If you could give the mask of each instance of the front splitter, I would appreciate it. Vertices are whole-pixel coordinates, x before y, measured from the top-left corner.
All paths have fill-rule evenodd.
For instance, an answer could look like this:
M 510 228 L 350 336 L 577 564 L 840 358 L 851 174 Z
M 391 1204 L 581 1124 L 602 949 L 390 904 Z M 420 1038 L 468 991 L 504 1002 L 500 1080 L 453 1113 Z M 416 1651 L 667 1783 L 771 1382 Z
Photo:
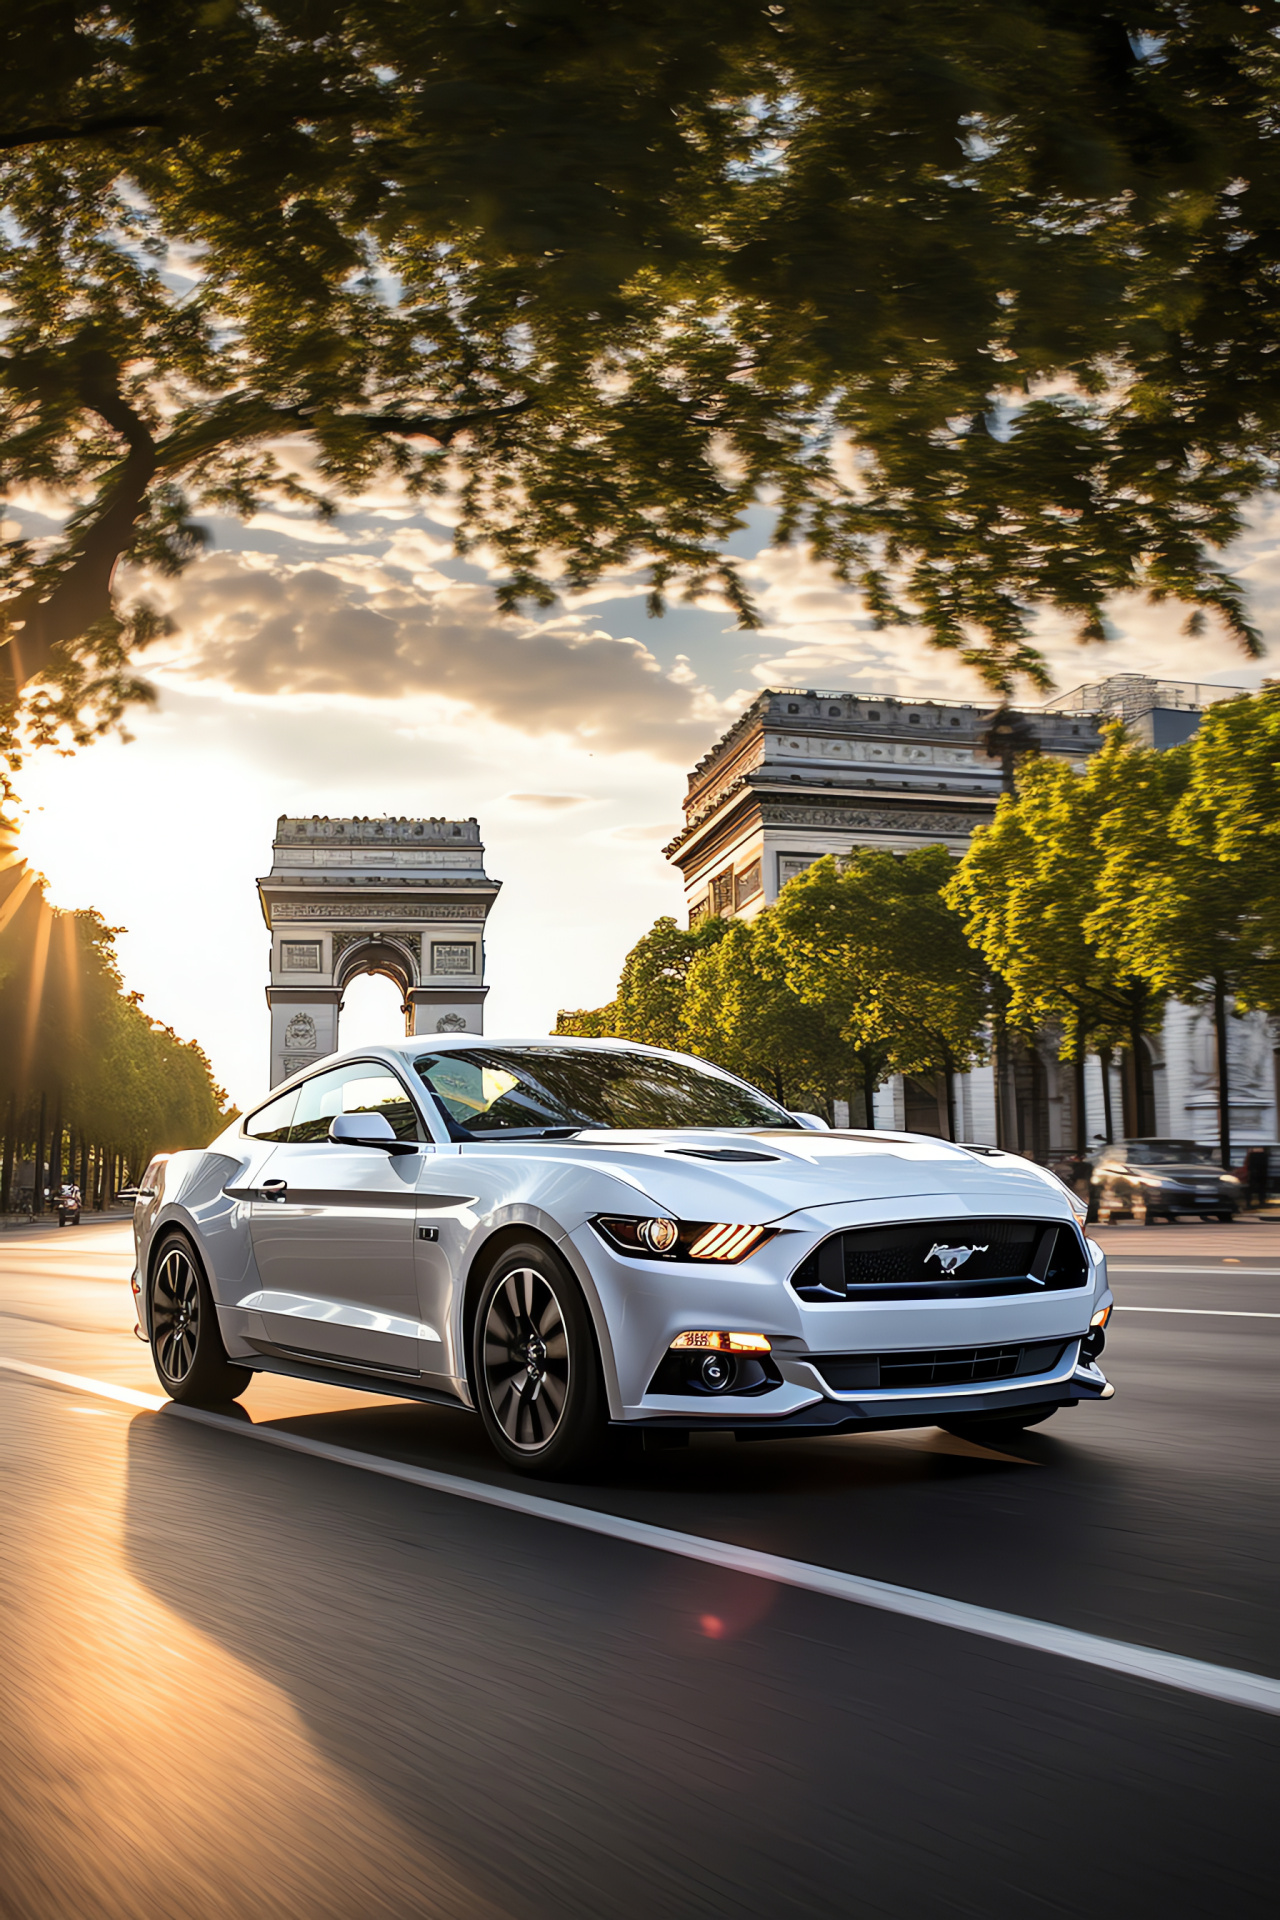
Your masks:
M 927 1403 L 911 1398 L 871 1404 L 825 1401 L 773 1419 L 762 1416 L 748 1424 L 729 1415 L 720 1420 L 713 1414 L 684 1416 L 667 1414 L 611 1424 L 624 1431 L 684 1433 L 729 1432 L 744 1441 L 929 1427 L 950 1419 L 982 1415 L 993 1419 L 1034 1410 L 1048 1412 L 1110 1397 L 1109 1387 L 1099 1372 L 1097 1384 L 1077 1377 L 1009 1392 L 995 1399 L 989 1394 L 968 1394 L 931 1398 Z

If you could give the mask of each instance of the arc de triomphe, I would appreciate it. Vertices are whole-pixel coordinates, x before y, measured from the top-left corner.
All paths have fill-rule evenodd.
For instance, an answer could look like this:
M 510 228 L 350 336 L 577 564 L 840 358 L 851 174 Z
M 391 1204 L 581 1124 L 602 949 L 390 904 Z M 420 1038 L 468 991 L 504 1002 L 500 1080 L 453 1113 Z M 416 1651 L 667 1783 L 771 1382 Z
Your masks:
M 476 820 L 279 817 L 270 873 L 257 882 L 263 914 L 272 938 L 268 1000 L 271 1011 L 271 1085 L 336 1050 L 343 991 L 354 975 L 366 972 L 388 975 L 401 990 L 407 1033 L 483 1032 L 485 922 L 502 884 L 484 874 L 484 849 Z

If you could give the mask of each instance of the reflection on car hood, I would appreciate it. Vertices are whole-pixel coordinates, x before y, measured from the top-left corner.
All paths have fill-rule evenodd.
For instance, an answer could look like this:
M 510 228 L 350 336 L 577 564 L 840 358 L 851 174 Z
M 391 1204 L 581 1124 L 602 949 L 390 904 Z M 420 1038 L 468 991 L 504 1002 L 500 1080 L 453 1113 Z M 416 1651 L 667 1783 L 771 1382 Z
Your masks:
M 545 1150 L 580 1164 L 583 1158 L 632 1186 L 678 1218 L 731 1220 L 761 1225 L 797 1211 L 856 1202 L 939 1195 L 952 1196 L 976 1210 L 1044 1213 L 1070 1218 L 1073 1214 L 1065 1189 L 1048 1172 L 1017 1156 L 974 1151 L 926 1136 L 828 1132 L 658 1131 L 598 1131 L 579 1133 L 572 1144 L 545 1142 Z

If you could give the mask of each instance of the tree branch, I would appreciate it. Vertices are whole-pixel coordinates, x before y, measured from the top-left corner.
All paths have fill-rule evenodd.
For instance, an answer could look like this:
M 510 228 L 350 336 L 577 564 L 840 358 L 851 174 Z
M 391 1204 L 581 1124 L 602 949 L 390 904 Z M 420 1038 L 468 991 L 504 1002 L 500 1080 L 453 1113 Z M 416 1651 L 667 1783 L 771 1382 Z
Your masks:
M 319 423 L 313 409 L 273 407 L 254 396 L 241 397 L 205 416 L 182 421 L 158 446 L 146 424 L 121 394 L 116 366 L 104 352 L 84 356 L 76 372 L 79 398 L 125 440 L 130 452 L 113 471 L 98 501 L 71 529 L 71 542 L 58 572 L 47 573 L 0 609 L 0 617 L 9 628 L 7 641 L 0 641 L 0 689 L 12 696 L 48 668 L 54 648 L 71 643 L 112 614 L 111 583 L 117 562 L 128 551 L 156 474 L 178 470 L 219 447 L 289 431 L 316 432 Z M 431 438 L 446 447 L 461 431 L 520 417 L 538 403 L 528 398 L 506 407 L 483 408 L 445 417 L 396 413 L 334 414 L 335 425 L 354 425 L 376 434 Z
M 132 112 L 98 116 L 76 124 L 55 122 L 9 132 L 0 131 L 0 151 L 12 150 L 28 145 L 88 138 L 112 132 L 161 129 L 168 124 L 166 117 L 158 114 Z
M 77 370 L 79 398 L 127 442 L 129 452 L 110 479 L 96 506 L 72 527 L 67 562 L 51 581 L 45 575 L 0 610 L 10 630 L 6 644 L 0 645 L 0 686 L 13 695 L 48 668 L 54 648 L 71 643 L 112 613 L 111 581 L 120 556 L 127 551 L 157 468 L 157 450 L 149 428 L 119 392 L 118 368 L 103 351 L 86 355 Z
M 374 432 L 433 438 L 446 447 L 457 434 L 473 426 L 489 425 L 521 416 L 537 406 L 537 400 L 530 398 L 507 407 L 475 410 L 471 412 L 444 418 L 394 414 L 396 413 L 339 415 L 340 420 L 350 420 Z

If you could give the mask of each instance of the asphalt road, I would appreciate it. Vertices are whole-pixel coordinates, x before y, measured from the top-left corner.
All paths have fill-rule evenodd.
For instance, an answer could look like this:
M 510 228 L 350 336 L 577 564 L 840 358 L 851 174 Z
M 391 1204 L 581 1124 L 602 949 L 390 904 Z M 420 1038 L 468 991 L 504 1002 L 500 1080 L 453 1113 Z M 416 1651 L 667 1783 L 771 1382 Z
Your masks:
M 1274 1913 L 1280 1717 L 402 1483 L 0 1369 L 0 1914 L 7 1916 L 343 1916 L 676 1917 L 1166 1915 Z M 974 1448 L 937 1432 L 747 1445 L 712 1439 L 634 1462 L 594 1486 L 538 1488 L 555 1499 L 1278 1679 L 1277 1379 L 1280 1375 L 1280 1226 L 1103 1230 L 1119 1302 L 1105 1356 L 1116 1399 L 1065 1413 L 1011 1449 Z M 80 1229 L 0 1235 L 0 1357 L 154 1394 L 149 1355 L 129 1333 L 127 1228 L 86 1222 Z M 469 1416 L 260 1378 L 242 1403 L 253 1424 L 509 1487 Z

